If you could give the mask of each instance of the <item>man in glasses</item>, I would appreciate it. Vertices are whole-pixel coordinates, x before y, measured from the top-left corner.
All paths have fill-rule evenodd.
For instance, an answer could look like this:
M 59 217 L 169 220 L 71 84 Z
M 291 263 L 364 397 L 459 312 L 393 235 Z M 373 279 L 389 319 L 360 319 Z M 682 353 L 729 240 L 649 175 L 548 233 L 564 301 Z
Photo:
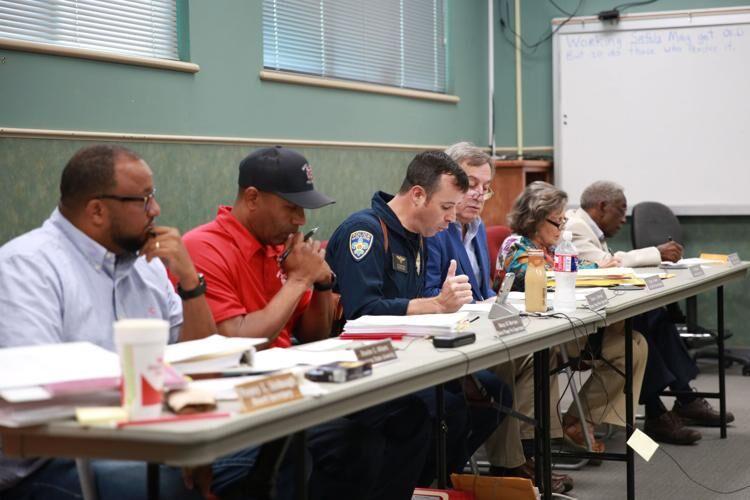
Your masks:
M 136 153 L 119 146 L 95 145 L 80 149 L 69 161 L 62 172 L 59 205 L 41 227 L 14 239 L 0 248 L 0 347 L 83 341 L 91 342 L 109 350 L 115 350 L 112 325 L 119 318 L 159 318 L 170 322 L 170 342 L 206 337 L 216 330 L 204 295 L 206 284 L 197 272 L 176 229 L 155 224 L 161 208 L 154 197 L 155 191 L 151 169 Z M 80 498 L 81 492 L 74 461 L 66 459 L 8 459 L 0 456 L 0 495 L 4 499 L 27 498 Z M 146 493 L 144 463 L 96 460 L 93 465 L 100 498 L 144 498 Z M 199 493 L 187 491 L 178 468 L 162 467 L 162 493 L 165 498 L 190 498 Z M 178 282 L 177 293 L 168 280 L 165 265 Z M 215 469 L 214 476 L 222 479 L 222 470 Z
M 492 288 L 491 277 L 491 264 L 489 258 L 486 231 L 480 216 L 484 205 L 494 194 L 490 186 L 494 175 L 491 158 L 488 154 L 469 142 L 459 142 L 447 148 L 446 152 L 467 174 L 470 187 L 456 207 L 456 220 L 444 231 L 426 240 L 426 246 L 428 255 L 426 273 L 426 296 L 437 296 L 448 271 L 451 261 L 457 261 L 456 273 L 468 275 L 474 302 L 492 299 L 496 295 Z M 524 453 L 520 420 L 506 417 L 485 444 L 493 475 L 518 476 L 534 480 L 534 459 L 527 459 Z M 499 378 L 512 389 L 514 407 L 517 411 L 521 406 L 521 399 L 527 399 L 523 407 L 531 406 L 531 398 L 526 394 L 534 389 L 527 384 L 516 384 L 516 380 L 524 367 L 519 361 L 518 365 L 514 360 L 491 368 Z M 573 488 L 573 479 L 566 475 L 553 474 L 552 489 L 556 494 L 566 492 Z M 565 222 L 549 218 L 547 222 L 557 227 Z

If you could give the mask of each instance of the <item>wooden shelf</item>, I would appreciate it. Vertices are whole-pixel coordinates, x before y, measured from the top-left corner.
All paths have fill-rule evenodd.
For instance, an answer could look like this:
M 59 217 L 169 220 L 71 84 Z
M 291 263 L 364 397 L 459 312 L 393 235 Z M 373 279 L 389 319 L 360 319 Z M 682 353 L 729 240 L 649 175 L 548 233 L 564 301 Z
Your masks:
M 515 200 L 527 185 L 535 181 L 552 182 L 552 162 L 545 160 L 495 160 L 495 176 L 492 183 L 492 188 L 495 194 L 485 205 L 482 214 L 482 218 L 486 226 L 495 225 L 508 225 L 507 216 Z

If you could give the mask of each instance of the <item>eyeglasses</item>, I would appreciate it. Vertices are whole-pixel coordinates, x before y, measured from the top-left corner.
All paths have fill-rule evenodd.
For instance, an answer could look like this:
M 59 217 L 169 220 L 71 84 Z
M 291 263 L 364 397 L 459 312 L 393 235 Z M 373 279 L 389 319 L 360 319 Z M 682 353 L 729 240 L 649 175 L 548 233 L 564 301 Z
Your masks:
M 111 194 L 104 194 L 94 197 L 97 199 L 110 199 L 122 202 L 142 202 L 144 207 L 144 211 L 147 212 L 151 209 L 156 192 L 156 189 L 153 189 L 150 193 L 144 196 L 123 196 Z
M 491 199 L 494 195 L 494 191 L 489 186 L 483 190 L 480 185 L 473 187 L 469 187 L 468 192 L 475 193 L 476 197 L 480 198 L 484 201 Z
M 548 218 L 544 220 L 555 227 L 559 230 L 567 223 L 568 219 L 564 217 L 558 222 L 552 220 Z

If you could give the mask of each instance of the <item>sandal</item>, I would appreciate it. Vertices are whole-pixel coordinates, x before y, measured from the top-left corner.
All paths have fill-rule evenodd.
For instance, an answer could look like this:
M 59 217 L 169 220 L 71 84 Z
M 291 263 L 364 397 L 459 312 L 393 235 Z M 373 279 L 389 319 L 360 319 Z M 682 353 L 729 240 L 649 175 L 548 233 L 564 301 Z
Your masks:
M 575 447 L 583 450 L 587 450 L 581 422 L 579 419 L 566 415 L 563 420 L 563 437 L 566 442 Z M 603 453 L 605 450 L 605 444 L 601 441 L 596 440 L 594 436 L 593 427 L 587 424 L 587 429 L 592 447 L 592 452 L 599 453 Z

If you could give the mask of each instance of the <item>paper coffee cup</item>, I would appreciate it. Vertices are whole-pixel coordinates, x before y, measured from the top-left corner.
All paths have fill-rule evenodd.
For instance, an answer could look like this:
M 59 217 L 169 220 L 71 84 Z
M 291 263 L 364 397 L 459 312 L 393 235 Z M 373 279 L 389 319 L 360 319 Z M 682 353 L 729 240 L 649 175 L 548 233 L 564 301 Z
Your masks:
M 120 360 L 122 374 L 121 401 L 131 420 L 154 418 L 160 416 L 162 405 L 162 395 L 164 383 L 164 353 L 169 334 L 169 324 L 166 320 L 152 319 L 128 319 L 114 322 L 114 338 Z

